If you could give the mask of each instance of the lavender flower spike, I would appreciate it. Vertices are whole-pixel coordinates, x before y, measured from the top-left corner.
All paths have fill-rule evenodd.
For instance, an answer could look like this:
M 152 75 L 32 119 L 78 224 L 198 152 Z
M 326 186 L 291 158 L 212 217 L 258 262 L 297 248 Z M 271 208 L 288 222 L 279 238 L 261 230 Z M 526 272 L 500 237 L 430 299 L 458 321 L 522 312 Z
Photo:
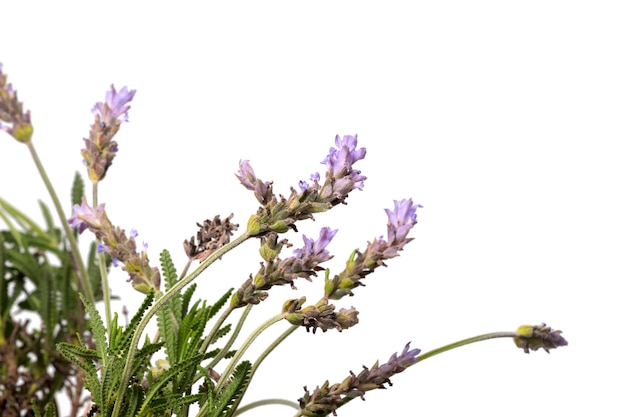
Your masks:
M 335 139 L 336 148 L 331 148 L 326 158 L 321 162 L 327 166 L 326 180 L 320 192 L 321 199 L 330 199 L 331 204 L 335 205 L 344 201 L 350 191 L 357 189 L 363 190 L 365 176 L 361 175 L 361 171 L 353 169 L 353 164 L 364 158 L 367 150 L 364 148 L 357 149 L 357 136 L 344 135 L 342 139 L 338 134 Z
M 108 125 L 119 123 L 121 119 L 126 122 L 128 121 L 128 111 L 130 107 L 129 103 L 133 98 L 137 90 L 129 90 L 125 85 L 118 93 L 112 83 L 111 85 L 111 90 L 106 92 L 105 102 L 99 102 L 95 104 L 92 110 L 93 114 L 100 118 L 100 120 Z
M 118 150 L 118 143 L 112 139 L 119 130 L 123 121 L 128 121 L 128 111 L 130 107 L 129 103 L 134 97 L 136 90 L 129 90 L 125 86 L 118 92 L 112 84 L 110 89 L 106 94 L 106 98 L 104 102 L 97 102 L 91 111 L 95 116 L 94 122 L 90 127 L 89 138 L 84 138 L 85 148 L 80 151 L 90 179 L 94 184 L 103 179 L 115 156 Z
M 399 356 L 395 352 L 385 364 L 379 366 L 377 361 L 370 370 L 366 367 L 356 376 L 352 371 L 349 376 L 341 382 L 330 386 L 328 381 L 317 387 L 311 394 L 305 386 L 305 395 L 299 401 L 302 415 L 311 417 L 321 415 L 336 414 L 336 409 L 342 406 L 354 398 L 359 397 L 364 398 L 365 392 L 374 389 L 385 388 L 385 384 L 391 385 L 390 378 L 394 375 L 403 371 L 409 366 L 417 362 L 417 357 L 420 353 L 420 349 L 410 349 L 410 341 Z

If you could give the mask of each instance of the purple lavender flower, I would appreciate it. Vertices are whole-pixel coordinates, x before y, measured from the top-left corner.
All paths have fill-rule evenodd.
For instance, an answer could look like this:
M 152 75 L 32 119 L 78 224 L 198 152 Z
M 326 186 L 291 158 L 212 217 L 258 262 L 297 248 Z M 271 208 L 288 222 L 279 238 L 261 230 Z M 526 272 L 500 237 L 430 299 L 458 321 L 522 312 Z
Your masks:
M 394 199 L 394 210 L 385 209 L 389 219 L 387 227 L 388 239 L 388 247 L 385 254 L 389 257 L 397 256 L 398 252 L 405 245 L 414 238 L 406 238 L 411 228 L 417 223 L 416 209 L 423 207 L 420 205 L 414 205 L 412 199 L 405 199 L 398 201 Z
M 394 200 L 394 210 L 385 209 L 388 217 L 387 229 L 388 233 L 388 242 L 381 237 L 377 238 L 372 242 L 368 242 L 366 250 L 362 253 L 358 250 L 353 253 L 347 263 L 345 270 L 331 280 L 328 280 L 325 289 L 325 295 L 331 299 L 339 299 L 347 295 L 353 295 L 352 289 L 365 284 L 360 281 L 380 266 L 385 266 L 385 260 L 398 256 L 403 247 L 413 239 L 407 237 L 410 230 L 417 222 L 416 211 L 422 205 L 414 205 L 412 199 L 405 199 L 400 201 Z
M 276 258 L 283 246 L 292 246 L 285 240 L 279 241 L 275 232 L 262 237 L 261 254 L 266 261 L 261 267 L 255 276 L 247 280 L 231 299 L 231 305 L 236 308 L 251 304 L 257 304 L 264 300 L 268 295 L 266 291 L 274 286 L 290 284 L 295 290 L 294 280 L 301 278 L 311 281 L 311 276 L 316 276 L 318 271 L 324 270 L 320 264 L 332 258 L 326 247 L 338 231 L 325 227 L 320 230 L 320 237 L 316 240 L 303 236 L 304 244 L 302 248 L 295 250 L 293 256 L 285 259 Z
M 420 353 L 420 349 L 410 349 L 410 341 L 399 356 L 395 352 L 385 364 L 379 366 L 377 361 L 369 370 L 366 366 L 357 376 L 353 372 L 341 382 L 330 385 L 327 380 L 322 386 L 318 386 L 311 394 L 305 386 L 305 395 L 298 400 L 303 415 L 307 416 L 326 415 L 331 414 L 336 415 L 336 409 L 344 405 L 354 398 L 359 397 L 363 399 L 367 391 L 380 388 L 386 388 L 385 384 L 392 385 L 390 379 L 394 375 L 403 371 L 409 366 L 417 362 L 417 357 Z
M 320 230 L 320 234 L 318 240 L 311 239 L 303 235 L 304 247 L 294 250 L 294 258 L 301 260 L 305 264 L 325 262 L 331 258 L 329 252 L 325 249 L 326 247 L 337 233 L 338 229 L 332 231 L 329 227 L 325 227 Z
M 332 176 L 337 177 L 344 175 L 344 171 L 351 171 L 352 166 L 355 162 L 364 158 L 367 150 L 364 148 L 356 149 L 357 143 L 357 135 L 354 136 L 346 135 L 342 138 L 338 135 L 336 135 L 335 142 L 337 148 L 330 148 L 329 153 L 321 163 L 327 165 Z
M 128 121 L 128 111 L 131 107 L 128 104 L 133 98 L 137 90 L 129 90 L 125 85 L 118 93 L 113 84 L 111 84 L 111 90 L 106 92 L 105 102 L 100 102 L 96 103 L 91 112 L 107 125 L 111 125 L 120 121 L 120 115 L 122 119 L 121 121 Z
M 97 102 L 91 111 L 95 116 L 94 122 L 90 128 L 89 138 L 84 138 L 85 148 L 81 150 L 83 161 L 87 168 L 89 178 L 95 183 L 103 179 L 118 151 L 118 144 L 112 139 L 119 130 L 123 121 L 128 121 L 128 111 L 130 107 L 129 103 L 134 97 L 136 90 L 129 90 L 125 86 L 118 92 L 112 84 L 110 89 L 106 94 L 105 102 Z
M 78 230 L 79 234 L 88 228 L 100 229 L 103 223 L 104 209 L 104 204 L 100 204 L 95 209 L 88 205 L 84 196 L 83 196 L 81 205 L 75 204 L 73 207 L 73 214 L 68 220 L 68 224 L 73 228 Z
M 273 196 L 272 191 L 272 182 L 264 182 L 257 178 L 248 160 L 240 160 L 239 165 L 239 171 L 235 175 L 240 181 L 242 185 L 249 190 L 254 191 L 255 196 L 260 203 L 264 205 L 271 201 Z
M 332 203 L 337 204 L 345 199 L 350 191 L 357 189 L 363 190 L 365 176 L 361 175 L 361 171 L 353 169 L 353 164 L 364 158 L 366 153 L 366 148 L 356 149 L 357 143 L 357 136 L 344 135 L 342 139 L 338 134 L 335 139 L 336 148 L 330 148 L 329 154 L 321 163 L 327 165 L 328 170 L 326 176 L 327 180 L 322 188 L 321 196 L 326 198 L 333 196 L 337 199 Z

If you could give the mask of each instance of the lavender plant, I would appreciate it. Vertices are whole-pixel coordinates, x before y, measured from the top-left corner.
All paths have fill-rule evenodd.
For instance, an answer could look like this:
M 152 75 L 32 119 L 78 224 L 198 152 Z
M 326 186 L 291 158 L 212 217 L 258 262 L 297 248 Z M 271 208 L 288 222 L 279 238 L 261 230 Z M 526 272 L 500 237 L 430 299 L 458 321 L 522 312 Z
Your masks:
M 422 207 L 409 199 L 394 200 L 392 208 L 387 208 L 387 235 L 378 237 L 348 255 L 344 270 L 332 275 L 325 263 L 333 258 L 327 248 L 338 231 L 323 226 L 317 238 L 303 236 L 303 245 L 289 253 L 294 244 L 279 236 L 288 231 L 298 231 L 297 224 L 344 203 L 353 190 L 363 190 L 366 177 L 354 166 L 366 156 L 366 149 L 358 145 L 357 136 L 338 136 L 323 161 L 325 172 L 312 174 L 308 181 L 300 181 L 285 194 L 275 194 L 272 182 L 259 179 L 248 160 L 241 160 L 235 176 L 260 204 L 241 234 L 232 214 L 222 219 L 219 215 L 198 225 L 198 232 L 183 244 L 188 260 L 179 275 L 167 249 L 160 253 L 160 269 L 149 262 L 147 247 L 136 244 L 137 231 L 128 232 L 110 220 L 103 203 L 99 203 L 98 186 L 108 172 L 119 149 L 114 137 L 127 119 L 135 90 L 110 88 L 103 101 L 93 107 L 94 120 L 81 152 L 91 185 L 91 199 L 86 198 L 81 177 L 77 175 L 73 188 L 72 215 L 67 217 L 32 143 L 33 125 L 0 65 L 0 129 L 27 146 L 53 201 L 62 229 L 55 227 L 49 210 L 42 204 L 47 226 L 46 232 L 8 203 L 0 199 L 0 215 L 9 228 L 0 234 L 1 285 L 0 372 L 0 408 L 10 415 L 18 415 L 27 408 L 32 415 L 56 415 L 55 393 L 66 387 L 74 416 L 82 405 L 90 416 L 232 416 L 271 402 L 293 406 L 296 416 L 336 415 L 338 409 L 357 397 L 362 399 L 367 391 L 391 386 L 391 377 L 432 356 L 470 343 L 504 337 L 511 338 L 522 351 L 551 350 L 568 344 L 559 331 L 544 325 L 519 327 L 517 331 L 491 333 L 470 338 L 424 353 L 407 343 L 399 354 L 394 352 L 387 362 L 365 367 L 357 374 L 350 372 L 341 383 L 324 382 L 311 391 L 305 387 L 303 396 L 296 402 L 284 400 L 263 401 L 239 406 L 259 366 L 278 345 L 302 327 L 308 332 L 342 331 L 359 324 L 357 309 L 338 307 L 331 303 L 353 295 L 366 277 L 401 253 L 417 220 L 417 210 Z M 196 297 L 194 280 L 216 261 L 250 238 L 260 242 L 261 267 L 237 288 L 228 290 L 215 301 Z M 290 285 L 295 290 L 295 280 L 319 281 L 318 273 L 324 276 L 320 299 L 309 304 L 304 296 L 287 300 L 276 315 L 268 318 L 247 336 L 241 334 L 243 325 L 255 306 L 265 301 L 274 286 Z M 113 315 L 107 275 L 111 264 L 126 271 L 131 286 L 146 297 L 127 325 L 119 325 L 117 313 Z M 260 334 L 272 326 L 286 326 L 284 332 L 265 348 L 255 362 L 241 359 Z M 22 392 L 24 381 L 30 382 L 45 374 L 44 393 L 28 404 Z M 82 258 L 76 238 L 88 230 L 95 238 L 89 257 Z M 40 331 L 17 319 L 23 310 L 35 310 L 42 319 Z M 26 342 L 42 355 L 36 362 L 28 361 L 20 349 Z M 158 330 L 149 337 L 145 327 L 155 318 Z M 65 371 L 51 376 L 45 372 L 50 363 Z M 61 267 L 52 267 L 46 258 L 50 255 L 58 256 Z M 73 307 L 59 311 L 53 307 L 58 304 Z M 103 318 L 95 306 L 102 302 Z M 29 292 L 25 280 L 36 288 Z M 90 395 L 82 396 L 83 385 Z M 189 273 L 193 262 L 200 264 Z M 235 320 L 235 310 L 242 312 Z

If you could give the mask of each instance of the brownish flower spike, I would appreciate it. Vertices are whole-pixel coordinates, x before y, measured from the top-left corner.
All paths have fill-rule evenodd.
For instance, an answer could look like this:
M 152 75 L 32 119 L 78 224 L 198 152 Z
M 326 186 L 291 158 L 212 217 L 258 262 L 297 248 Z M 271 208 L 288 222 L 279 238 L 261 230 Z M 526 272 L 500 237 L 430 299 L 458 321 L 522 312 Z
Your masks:
M 201 262 L 221 247 L 230 242 L 230 236 L 232 236 L 234 231 L 238 229 L 239 225 L 229 221 L 235 216 L 231 213 L 226 219 L 221 220 L 219 215 L 216 215 L 213 220 L 205 220 L 202 224 L 196 223 L 199 229 L 195 238 L 192 236 L 189 240 L 185 240 L 183 244 L 185 252 L 190 260 L 197 260 Z

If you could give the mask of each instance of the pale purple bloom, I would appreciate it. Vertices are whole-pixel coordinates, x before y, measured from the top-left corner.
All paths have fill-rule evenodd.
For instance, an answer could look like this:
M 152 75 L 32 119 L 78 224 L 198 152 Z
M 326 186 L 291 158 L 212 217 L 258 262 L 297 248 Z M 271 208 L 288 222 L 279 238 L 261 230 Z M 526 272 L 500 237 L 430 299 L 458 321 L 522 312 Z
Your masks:
M 240 160 L 239 165 L 239 171 L 235 174 L 245 188 L 254 191 L 255 196 L 260 203 L 264 205 L 268 203 L 272 198 L 272 187 L 271 189 L 272 182 L 264 182 L 257 178 L 248 160 Z
M 404 199 L 399 201 L 394 200 L 394 210 L 385 209 L 389 219 L 389 222 L 387 226 L 388 232 L 388 241 L 391 244 L 405 240 L 407 235 L 410 230 L 417 222 L 416 209 L 423 207 L 420 205 L 414 205 L 412 199 Z
M 92 110 L 92 114 L 99 115 L 103 122 L 110 125 L 121 118 L 124 121 L 128 121 L 128 111 L 131 107 L 128 104 L 133 98 L 137 90 L 130 90 L 125 86 L 119 91 L 117 91 L 112 83 L 111 88 L 106 94 L 105 102 L 97 102 Z
M 73 213 L 68 222 L 71 227 L 78 230 L 79 234 L 89 227 L 99 228 L 101 225 L 102 216 L 104 215 L 104 204 L 100 204 L 97 208 L 90 207 L 87 203 L 85 197 L 83 197 L 81 205 L 75 204 L 73 207 Z
M 381 374 L 390 376 L 396 373 L 401 372 L 409 366 L 415 363 L 420 352 L 418 348 L 410 350 L 410 342 L 408 342 L 399 357 L 395 352 L 390 358 L 387 363 L 380 366 L 380 370 Z
M 249 162 L 249 160 L 239 160 L 239 171 L 235 175 L 240 181 L 242 185 L 249 190 L 255 190 L 256 186 L 256 181 L 257 179 L 255 175 L 254 171 Z
M 98 242 L 97 245 L 97 253 L 108 252 L 109 248 L 104 244 L 100 242 Z
M 367 150 L 364 148 L 356 149 L 357 143 L 357 136 L 344 135 L 342 139 L 338 134 L 335 139 L 336 148 L 331 148 L 328 155 L 322 162 L 322 164 L 326 164 L 330 171 L 332 176 L 337 178 L 351 172 L 352 170 L 352 166 L 355 162 L 364 158 Z M 362 181 L 364 178 L 355 180 L 354 182 Z M 361 171 L 354 171 L 359 175 Z
M 332 231 L 329 227 L 325 227 L 320 230 L 320 234 L 318 240 L 311 239 L 303 235 L 304 247 L 301 248 L 294 251 L 294 257 L 303 260 L 303 263 L 308 264 L 318 264 L 326 261 L 331 258 L 330 253 L 325 248 L 331 241 L 336 234 L 338 229 Z

